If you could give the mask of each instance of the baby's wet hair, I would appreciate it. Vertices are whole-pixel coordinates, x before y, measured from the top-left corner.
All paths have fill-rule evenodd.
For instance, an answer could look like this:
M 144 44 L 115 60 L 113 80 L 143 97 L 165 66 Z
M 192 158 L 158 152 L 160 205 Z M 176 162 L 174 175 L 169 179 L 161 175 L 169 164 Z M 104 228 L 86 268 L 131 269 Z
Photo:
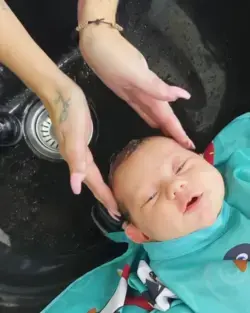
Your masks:
M 129 142 L 121 151 L 111 157 L 110 168 L 108 178 L 110 188 L 113 190 L 114 174 L 120 165 L 128 159 L 143 143 L 149 139 L 147 136 L 146 138 L 134 139 L 130 141 Z M 128 210 L 122 202 L 121 204 L 118 200 L 118 209 L 121 214 L 121 217 L 124 222 L 131 223 L 131 217 Z

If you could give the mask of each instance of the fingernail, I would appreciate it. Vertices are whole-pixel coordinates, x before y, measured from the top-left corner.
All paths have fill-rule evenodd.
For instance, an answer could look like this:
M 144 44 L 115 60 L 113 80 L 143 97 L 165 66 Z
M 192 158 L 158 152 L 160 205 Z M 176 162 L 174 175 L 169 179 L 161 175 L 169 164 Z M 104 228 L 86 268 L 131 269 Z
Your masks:
M 186 142 L 186 146 L 190 149 L 194 150 L 195 149 L 195 145 L 194 144 L 191 140 L 187 140 Z
M 120 221 L 120 217 L 115 214 L 114 212 L 108 211 L 109 215 L 114 219 L 119 222 Z
M 112 217 L 118 222 L 120 222 L 120 218 L 115 215 Z
M 185 99 L 189 100 L 191 98 L 191 94 L 187 92 L 186 91 Z
M 180 97 L 188 100 L 189 99 L 191 98 L 191 94 L 184 89 L 181 88 L 180 90 L 179 88 L 178 97 Z
M 194 150 L 196 149 L 196 148 L 193 142 L 191 140 L 190 143 L 190 148 Z
M 81 188 L 83 177 L 83 175 L 79 173 L 73 173 L 70 178 L 70 182 L 72 190 L 74 194 L 79 195 L 81 192 Z
M 118 210 L 107 210 L 115 216 L 119 218 L 120 218 L 121 214 L 118 212 L 116 211 Z

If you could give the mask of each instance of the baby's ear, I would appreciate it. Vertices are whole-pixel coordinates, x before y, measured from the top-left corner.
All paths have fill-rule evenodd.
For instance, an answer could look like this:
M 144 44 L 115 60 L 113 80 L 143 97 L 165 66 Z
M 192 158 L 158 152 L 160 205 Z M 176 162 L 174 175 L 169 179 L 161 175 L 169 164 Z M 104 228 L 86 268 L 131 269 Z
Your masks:
M 128 224 L 124 227 L 126 236 L 132 241 L 138 244 L 139 244 L 150 241 L 148 237 L 144 234 L 136 227 L 132 224 Z

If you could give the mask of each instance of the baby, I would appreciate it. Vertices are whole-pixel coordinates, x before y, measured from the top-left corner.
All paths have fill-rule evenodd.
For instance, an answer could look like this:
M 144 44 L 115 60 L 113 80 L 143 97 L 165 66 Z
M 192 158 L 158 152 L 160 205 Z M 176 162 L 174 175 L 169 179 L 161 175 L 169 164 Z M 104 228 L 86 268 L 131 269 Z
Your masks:
M 118 202 L 119 208 L 126 222 L 124 228 L 127 237 L 144 248 L 148 264 L 163 285 L 176 295 L 180 302 L 168 309 L 170 313 L 185 313 L 189 312 L 208 313 L 250 312 L 249 302 L 250 272 L 248 268 L 250 253 L 250 113 L 237 118 L 219 133 L 209 147 L 212 157 L 208 163 L 207 150 L 203 156 L 187 150 L 171 139 L 162 137 L 154 137 L 131 141 L 117 157 L 111 166 L 110 175 L 110 185 Z
M 86 274 L 66 289 L 44 312 L 90 313 L 146 313 L 150 312 L 187 313 L 250 313 L 249 299 L 250 273 L 248 263 L 250 253 L 250 112 L 235 119 L 218 134 L 202 155 L 186 150 L 170 138 L 154 137 L 132 141 L 116 158 L 111 167 L 110 174 L 110 183 L 125 221 L 124 230 L 106 234 L 109 238 L 119 242 L 129 242 L 128 249 L 124 254 Z

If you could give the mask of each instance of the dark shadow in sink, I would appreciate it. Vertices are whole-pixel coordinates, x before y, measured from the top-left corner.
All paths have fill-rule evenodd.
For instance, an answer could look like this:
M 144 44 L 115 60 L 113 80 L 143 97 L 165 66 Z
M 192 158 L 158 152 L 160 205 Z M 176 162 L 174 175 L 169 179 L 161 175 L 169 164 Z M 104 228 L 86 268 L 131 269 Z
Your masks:
M 248 36 L 250 25 L 249 20 L 250 4 L 241 0 L 236 6 L 234 2 L 229 2 L 224 0 L 219 2 L 215 0 L 207 1 L 192 0 L 191 3 L 184 0 L 177 0 L 178 4 L 192 20 L 199 30 L 202 42 L 209 50 L 217 62 L 224 71 L 226 75 L 226 88 L 221 101 L 218 107 L 218 114 L 215 122 L 209 133 L 211 139 L 227 124 L 234 118 L 250 110 L 249 94 L 248 90 L 249 82 L 250 60 L 249 56 L 250 52 L 248 42 L 243 39 Z

